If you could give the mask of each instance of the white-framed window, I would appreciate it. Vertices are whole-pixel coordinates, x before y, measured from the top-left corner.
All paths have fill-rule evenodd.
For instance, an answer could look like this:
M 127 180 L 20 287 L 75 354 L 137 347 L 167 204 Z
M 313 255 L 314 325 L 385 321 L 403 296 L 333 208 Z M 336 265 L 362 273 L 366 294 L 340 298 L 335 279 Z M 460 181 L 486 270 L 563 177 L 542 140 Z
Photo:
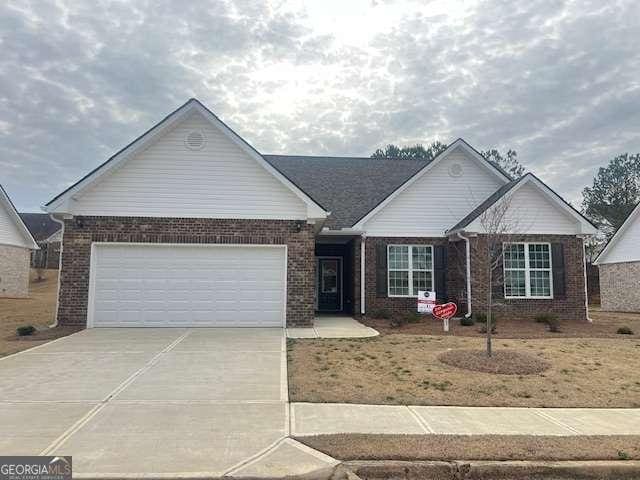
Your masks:
M 431 291 L 434 287 L 433 248 L 431 245 L 388 245 L 387 250 L 387 261 L 388 297 L 417 297 L 419 290 Z
M 520 242 L 516 243 L 503 243 L 504 293 L 505 298 L 553 298 L 553 289 L 551 247 L 550 243 L 537 243 Z

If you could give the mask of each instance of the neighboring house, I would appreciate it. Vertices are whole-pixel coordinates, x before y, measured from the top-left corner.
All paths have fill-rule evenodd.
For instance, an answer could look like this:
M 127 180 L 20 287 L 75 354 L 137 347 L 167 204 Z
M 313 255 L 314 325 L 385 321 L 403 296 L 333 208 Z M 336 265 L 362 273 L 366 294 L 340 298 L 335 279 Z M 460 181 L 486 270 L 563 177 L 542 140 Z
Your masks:
M 29 289 L 30 251 L 39 249 L 36 242 L 20 217 L 5 190 L 0 186 L 0 297 L 7 297 L 20 298 L 27 297 Z
M 583 238 L 596 232 L 591 224 L 532 174 L 514 182 L 464 141 L 457 140 L 431 162 L 388 159 L 262 155 L 194 98 L 46 205 L 45 210 L 64 220 L 61 281 L 57 316 L 59 323 L 98 326 L 279 326 L 312 325 L 316 312 L 341 312 L 363 316 L 384 308 L 399 315 L 416 309 L 416 291 L 435 289 L 441 301 L 454 300 L 471 310 L 484 308 L 487 289 L 481 261 L 486 238 L 477 220 L 481 214 L 507 198 L 514 205 L 513 214 L 527 226 L 508 238 L 511 261 L 500 309 L 503 314 L 525 319 L 541 312 L 558 314 L 561 318 L 586 320 Z M 472 252 L 481 252 L 466 266 L 466 237 Z
M 640 205 L 639 203 L 609 241 L 594 262 L 599 267 L 600 275 L 600 287 L 601 309 L 610 311 L 640 312 Z
M 61 223 L 54 221 L 47 213 L 20 213 L 20 216 L 27 227 L 38 244 L 40 249 L 32 252 L 31 259 L 31 264 L 32 268 L 58 269 L 61 244 Z

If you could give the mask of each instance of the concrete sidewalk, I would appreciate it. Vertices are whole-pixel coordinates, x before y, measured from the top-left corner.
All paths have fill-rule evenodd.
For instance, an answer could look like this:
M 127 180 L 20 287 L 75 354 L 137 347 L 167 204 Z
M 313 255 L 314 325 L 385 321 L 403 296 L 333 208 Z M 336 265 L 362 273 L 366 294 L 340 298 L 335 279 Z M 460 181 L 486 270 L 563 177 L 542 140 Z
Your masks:
M 291 436 L 300 436 L 345 433 L 388 434 L 413 434 L 512 435 L 549 435 L 568 436 L 591 435 L 640 435 L 640 409 L 535 408 L 489 407 L 402 406 L 312 403 L 290 403 Z

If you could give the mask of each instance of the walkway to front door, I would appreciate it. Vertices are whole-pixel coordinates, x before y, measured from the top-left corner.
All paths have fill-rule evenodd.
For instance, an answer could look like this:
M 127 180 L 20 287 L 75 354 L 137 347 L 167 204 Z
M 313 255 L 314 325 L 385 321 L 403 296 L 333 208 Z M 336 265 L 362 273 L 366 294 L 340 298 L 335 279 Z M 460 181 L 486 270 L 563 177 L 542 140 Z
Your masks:
M 339 312 L 343 310 L 342 265 L 342 257 L 326 257 L 317 257 L 317 310 L 321 312 Z

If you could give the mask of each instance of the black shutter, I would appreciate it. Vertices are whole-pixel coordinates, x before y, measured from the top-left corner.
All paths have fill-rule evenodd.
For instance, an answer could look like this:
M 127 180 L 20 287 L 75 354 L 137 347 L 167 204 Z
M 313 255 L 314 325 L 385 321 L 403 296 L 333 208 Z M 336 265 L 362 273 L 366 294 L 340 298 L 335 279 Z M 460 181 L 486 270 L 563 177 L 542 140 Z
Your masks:
M 434 247 L 434 268 L 435 288 L 437 299 L 440 300 L 447 301 L 448 297 L 447 294 L 447 247 L 440 245 Z
M 387 244 L 376 244 L 376 297 L 387 297 Z
M 493 247 L 495 251 L 489 253 L 489 261 L 495 260 L 495 267 L 491 272 L 491 280 L 492 300 L 500 299 L 504 299 L 504 268 L 503 264 L 504 256 L 503 248 L 502 244 L 497 244 Z
M 554 298 L 566 298 L 566 290 L 565 267 L 563 244 L 559 243 L 553 243 L 551 246 L 552 266 L 553 284 L 553 292 Z

